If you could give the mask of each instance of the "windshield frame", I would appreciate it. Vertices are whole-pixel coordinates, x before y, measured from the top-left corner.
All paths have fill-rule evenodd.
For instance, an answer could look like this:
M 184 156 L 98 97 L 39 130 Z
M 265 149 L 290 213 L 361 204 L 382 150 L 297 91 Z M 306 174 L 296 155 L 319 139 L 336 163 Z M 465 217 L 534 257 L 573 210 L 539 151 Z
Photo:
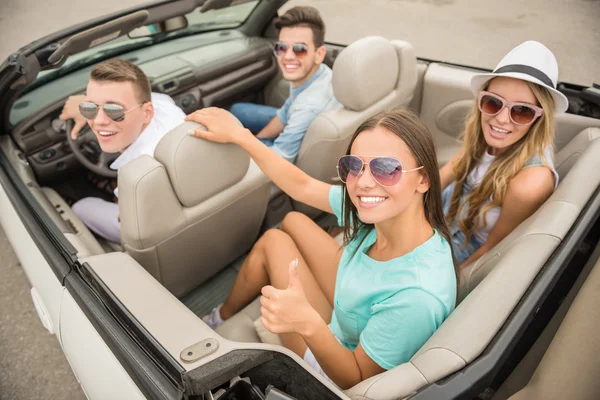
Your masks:
M 139 38 L 131 38 L 126 35 L 70 56 L 61 63 L 57 68 L 41 71 L 33 81 L 25 86 L 20 96 L 24 95 L 39 87 L 49 83 L 56 79 L 111 58 L 115 58 L 127 53 L 145 48 L 159 43 L 207 32 L 239 28 L 247 22 L 263 0 L 242 0 L 242 2 L 220 9 L 207 11 L 207 13 L 214 11 L 218 12 L 249 3 L 255 3 L 242 20 L 228 22 L 216 23 L 209 21 L 191 24 L 182 29 Z M 185 14 L 186 18 L 195 13 L 199 13 L 200 5 L 193 10 Z M 122 41 L 123 45 L 115 46 L 115 41 Z

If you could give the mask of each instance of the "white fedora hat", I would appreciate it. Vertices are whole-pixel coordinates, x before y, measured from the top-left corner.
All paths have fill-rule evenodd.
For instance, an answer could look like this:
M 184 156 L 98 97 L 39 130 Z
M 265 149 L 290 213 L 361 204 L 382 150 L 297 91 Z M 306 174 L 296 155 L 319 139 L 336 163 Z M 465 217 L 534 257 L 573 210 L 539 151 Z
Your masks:
M 489 79 L 500 76 L 510 77 L 531 82 L 544 87 L 549 90 L 554 100 L 555 108 L 555 112 L 565 112 L 568 108 L 568 100 L 565 95 L 556 89 L 558 78 L 558 67 L 556 59 L 553 53 L 544 45 L 536 41 L 527 41 L 514 48 L 507 54 L 502 59 L 497 65 L 493 72 L 475 75 L 471 80 L 471 88 L 475 97 Z

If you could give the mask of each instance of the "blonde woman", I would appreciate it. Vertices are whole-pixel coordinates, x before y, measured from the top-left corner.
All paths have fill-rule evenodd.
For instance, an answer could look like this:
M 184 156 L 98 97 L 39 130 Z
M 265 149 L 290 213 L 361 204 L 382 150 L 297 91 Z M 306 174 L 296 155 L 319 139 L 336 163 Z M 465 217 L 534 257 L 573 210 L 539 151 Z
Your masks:
M 522 222 L 535 212 L 553 192 L 559 183 L 553 162 L 554 115 L 568 109 L 568 99 L 556 89 L 558 70 L 556 59 L 551 51 L 539 42 L 527 41 L 513 49 L 500 61 L 493 73 L 476 75 L 471 82 L 471 88 L 476 97 L 464 134 L 464 145 L 460 152 L 440 170 L 443 195 L 444 211 L 449 225 L 454 253 L 461 268 L 473 263 L 505 237 Z

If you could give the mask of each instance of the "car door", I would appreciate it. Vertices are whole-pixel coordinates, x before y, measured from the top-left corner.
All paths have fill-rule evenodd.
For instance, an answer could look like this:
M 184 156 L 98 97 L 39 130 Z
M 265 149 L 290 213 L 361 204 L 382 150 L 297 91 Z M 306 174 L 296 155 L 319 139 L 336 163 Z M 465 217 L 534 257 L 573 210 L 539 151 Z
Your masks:
M 158 362 L 141 349 L 138 342 L 132 339 L 132 335 L 106 308 L 93 289 L 77 271 L 81 266 L 77 257 L 77 251 L 33 195 L 31 189 L 36 188 L 34 181 L 26 179 L 31 172 L 27 161 L 18 147 L 7 134 L 10 125 L 8 120 L 10 107 L 22 88 L 35 77 L 46 64 L 48 55 L 57 48 L 53 44 L 73 34 L 75 30 L 65 30 L 28 45 L 12 55 L 0 66 L 0 183 L 0 222 L 31 284 L 32 301 L 43 324 L 51 334 L 55 334 L 72 368 L 89 399 L 182 399 L 183 389 L 165 376 Z M 89 22 L 89 27 L 102 23 L 102 19 Z

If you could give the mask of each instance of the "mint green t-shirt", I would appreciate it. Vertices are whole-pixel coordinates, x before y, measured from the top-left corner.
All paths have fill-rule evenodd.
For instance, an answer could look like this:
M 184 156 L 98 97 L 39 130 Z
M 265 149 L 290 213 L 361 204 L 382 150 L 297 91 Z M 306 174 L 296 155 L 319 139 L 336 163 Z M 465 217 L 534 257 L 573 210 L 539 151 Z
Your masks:
M 359 342 L 369 357 L 386 370 L 408 361 L 439 327 L 455 307 L 456 291 L 456 280 L 450 245 L 435 229 L 432 237 L 409 253 L 385 262 L 373 260 L 366 253 L 376 240 L 376 233 L 373 229 L 361 244 L 359 239 L 350 243 L 344 248 L 338 268 L 335 286 L 334 307 L 330 328 L 341 344 L 354 352 Z M 341 226 L 343 219 L 342 207 L 343 191 L 342 186 L 332 186 L 329 195 L 329 202 Z

